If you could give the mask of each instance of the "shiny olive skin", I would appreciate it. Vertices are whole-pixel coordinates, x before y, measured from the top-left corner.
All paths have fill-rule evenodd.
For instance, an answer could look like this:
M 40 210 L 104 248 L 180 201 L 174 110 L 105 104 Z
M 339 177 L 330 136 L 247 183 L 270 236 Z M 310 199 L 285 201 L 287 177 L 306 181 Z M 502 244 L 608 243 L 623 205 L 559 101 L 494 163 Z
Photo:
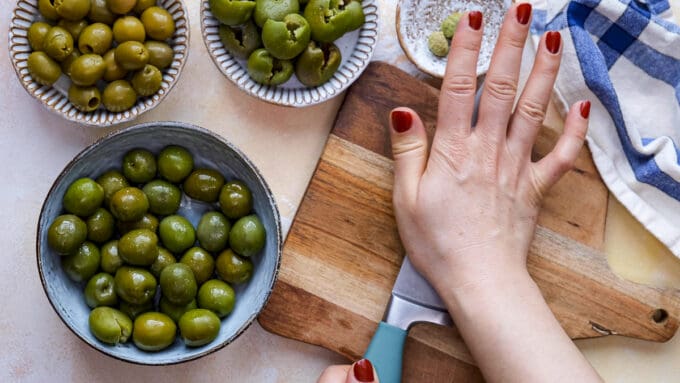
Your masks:
M 240 25 L 250 20 L 257 4 L 254 0 L 210 0 L 209 2 L 210 10 L 216 19 L 220 21 L 220 23 L 230 26 Z
M 299 9 L 299 0 L 257 0 L 254 15 L 254 20 L 259 27 L 263 27 L 266 21 L 270 19 L 277 21 L 281 21 L 287 15 L 294 13 L 298 13 Z
M 62 267 L 70 279 L 76 282 L 80 282 L 85 281 L 92 277 L 98 270 L 100 263 L 100 252 L 98 247 L 91 242 L 87 242 L 82 243 L 76 252 L 63 258 L 62 261 Z
M 70 55 L 61 62 L 60 66 L 63 73 L 70 77 L 71 75 L 71 66 L 74 61 L 79 57 L 82 56 L 78 49 L 74 48 Z
M 138 266 L 150 266 L 156 259 L 158 255 L 158 238 L 155 233 L 147 229 L 136 229 L 130 231 L 122 236 L 119 240 L 118 245 L 118 251 L 121 258 L 128 264 Z
M 213 311 L 221 318 L 226 316 L 232 312 L 235 304 L 235 292 L 228 284 L 220 280 L 213 279 L 206 282 L 199 288 L 197 301 L 199 307 Z
M 94 336 L 102 342 L 114 345 L 120 343 L 126 343 L 133 331 L 133 324 L 131 319 L 126 315 L 120 311 L 113 308 L 103 306 L 93 309 L 90 314 L 88 320 L 90 330 Z
M 170 13 L 163 8 L 157 6 L 153 6 L 146 9 L 141 15 L 140 19 L 143 24 L 147 34 L 151 39 L 162 41 L 171 38 L 175 31 L 175 23 Z
M 176 325 L 170 317 L 162 313 L 156 312 L 147 312 L 137 317 L 134 322 L 133 339 L 134 344 L 142 350 L 149 351 L 158 351 L 166 348 L 174 342 L 177 329 Z
M 262 32 L 262 40 L 265 47 L 273 57 L 280 59 L 287 60 L 294 58 L 304 51 L 311 38 L 311 34 L 309 25 L 305 19 L 300 14 L 294 13 L 285 16 L 282 21 L 268 20 L 264 24 Z
M 159 224 L 159 220 L 154 214 L 147 213 L 142 216 L 142 218 L 136 221 L 130 221 L 126 222 L 118 221 L 117 225 L 119 234 L 123 235 L 133 230 L 138 229 L 147 229 L 155 233 L 157 231 Z
M 98 22 L 110 25 L 115 21 L 116 16 L 108 9 L 107 4 L 107 0 L 91 0 L 91 6 L 89 11 L 88 16 L 91 22 Z
M 132 86 L 127 80 L 116 80 L 107 85 L 102 94 L 102 102 L 107 110 L 114 112 L 121 112 L 129 109 L 133 107 L 137 100 L 137 95 Z
M 178 183 L 185 179 L 192 171 L 194 163 L 191 153 L 183 147 L 171 145 L 164 148 L 160 153 L 158 157 L 158 169 L 160 176 L 171 182 Z
M 34 22 L 29 28 L 27 33 L 27 37 L 32 50 L 35 51 L 42 51 L 43 49 L 44 41 L 51 27 L 52 26 L 44 22 Z
M 180 319 L 183 314 L 188 311 L 194 309 L 198 308 L 197 304 L 196 299 L 192 299 L 188 304 L 184 305 L 174 305 L 163 296 L 160 300 L 159 305 L 160 311 L 169 316 L 173 321 L 177 323 Z
M 133 7 L 133 12 L 137 14 L 141 14 L 144 10 L 148 9 L 148 8 L 156 5 L 156 0 L 137 0 L 137 2 L 134 8 Z
M 190 347 L 198 347 L 210 343 L 218 336 L 221 324 L 220 320 L 212 311 L 201 309 L 192 309 L 183 314 L 178 323 L 181 336 L 185 344 Z
M 197 291 L 197 284 L 192 270 L 188 265 L 181 263 L 175 263 L 165 267 L 161 272 L 159 280 L 162 293 L 165 298 L 171 303 L 177 305 L 185 305 L 195 298 Z
M 154 263 L 150 266 L 150 270 L 153 275 L 157 278 L 159 278 L 163 269 L 168 266 L 177 262 L 174 256 L 166 249 L 159 247 L 158 251 L 158 255 Z
M 234 284 L 238 284 L 246 282 L 251 278 L 253 271 L 253 263 L 247 258 L 240 257 L 234 253 L 230 248 L 220 253 L 216 260 L 216 271 L 218 276 L 225 281 Z
M 98 208 L 86 221 L 88 233 L 88 240 L 97 243 L 103 243 L 109 240 L 113 236 L 115 228 L 114 225 L 114 219 L 111 213 L 107 210 L 103 208 Z
M 116 42 L 121 43 L 127 41 L 133 41 L 144 42 L 146 38 L 146 34 L 143 23 L 136 17 L 132 16 L 126 16 L 119 18 L 115 21 L 112 29 L 113 33 L 113 37 Z
M 115 49 L 112 49 L 105 53 L 103 57 L 106 67 L 103 77 L 104 81 L 111 82 L 117 80 L 124 79 L 127 75 L 128 72 L 119 65 L 118 64 L 115 59 Z
M 101 269 L 105 272 L 113 275 L 123 264 L 123 260 L 118 253 L 118 240 L 113 240 L 106 243 L 101 247 L 100 252 L 100 265 Z
M 195 241 L 195 230 L 189 221 L 184 217 L 177 215 L 173 215 L 166 217 L 160 222 L 159 229 L 160 238 L 164 246 L 171 252 L 178 254 L 191 247 Z
M 90 8 L 90 0 L 51 0 L 58 15 L 62 18 L 68 20 L 75 21 L 83 19 L 89 12 Z
M 156 67 L 161 70 L 166 68 L 171 65 L 174 56 L 174 52 L 172 48 L 167 44 L 163 42 L 155 41 L 150 40 L 145 42 L 144 44 L 149 53 L 149 59 L 148 64 L 152 65 Z
M 224 185 L 220 192 L 219 198 L 220 208 L 226 217 L 232 219 L 237 219 L 249 214 L 252 209 L 253 205 L 252 193 L 245 183 L 238 181 L 230 181 Z
M 44 52 L 36 51 L 30 54 L 27 60 L 27 67 L 30 74 L 33 79 L 40 84 L 45 85 L 52 85 L 58 80 L 62 73 L 61 66 Z
M 154 310 L 154 304 L 152 300 L 144 304 L 139 305 L 131 304 L 122 300 L 119 305 L 119 310 L 128 316 L 133 320 L 140 315 L 144 313 L 149 312 Z
M 213 257 L 203 249 L 199 247 L 193 247 L 187 250 L 180 260 L 179 262 L 189 266 L 193 272 L 197 283 L 200 285 L 211 278 L 214 272 L 215 264 Z
M 160 70 L 152 65 L 148 64 L 134 74 L 131 80 L 131 84 L 138 95 L 143 96 L 150 96 L 156 93 L 161 88 L 162 82 L 162 74 Z
M 71 73 L 71 79 L 74 84 L 82 87 L 91 86 L 93 85 L 102 78 L 106 70 L 106 66 L 102 56 L 95 54 L 84 54 L 73 61 L 70 69 Z
M 260 35 L 256 25 L 252 21 L 248 21 L 246 24 L 238 26 L 219 25 L 219 32 L 220 39 L 225 48 L 234 56 L 242 59 L 246 59 L 258 48 L 262 46 L 262 43 Z
M 162 215 L 170 215 L 175 213 L 179 209 L 182 196 L 181 190 L 175 185 L 169 182 L 162 180 L 154 180 L 144 185 L 143 190 L 149 201 L 149 209 L 152 213 Z
M 99 55 L 103 55 L 111 48 L 113 40 L 113 34 L 111 29 L 108 25 L 101 23 L 93 23 L 95 24 L 88 25 L 82 32 L 78 40 L 78 48 L 82 54 L 86 54 L 90 53 Z
M 230 236 L 229 241 L 231 249 L 241 256 L 249 257 L 254 255 L 264 248 L 266 235 L 264 227 L 258 217 L 254 214 L 242 218 L 234 223 L 230 232 Z
M 85 20 L 70 21 L 65 19 L 60 19 L 57 25 L 67 30 L 71 35 L 74 41 L 78 41 L 78 39 L 83 30 L 88 26 L 88 22 Z
M 50 248 L 62 256 L 71 254 L 76 252 L 80 246 L 87 238 L 87 226 L 85 222 L 75 215 L 69 214 L 65 214 L 57 217 L 51 224 L 48 229 L 48 244 Z
M 87 86 L 83 87 L 73 84 L 69 87 L 68 96 L 69 101 L 79 110 L 87 113 L 96 110 L 101 104 L 101 94 L 99 90 L 96 86 Z
M 284 83 L 292 77 L 294 71 L 294 67 L 291 61 L 287 60 L 280 60 L 275 58 L 265 49 L 257 49 L 249 56 L 247 64 L 247 69 L 250 76 L 256 82 L 267 85 L 279 85 Z
M 203 215 L 197 227 L 196 234 L 198 240 L 201 247 L 210 252 L 216 253 L 224 249 L 227 245 L 231 224 L 224 215 L 218 212 L 208 212 Z
M 130 71 L 138 70 L 144 67 L 148 62 L 149 58 L 149 54 L 145 47 L 141 42 L 135 41 L 127 41 L 117 45 L 115 52 L 115 58 L 118 64 L 124 69 Z
M 74 42 L 72 37 L 68 31 L 63 28 L 54 25 L 48 32 L 43 43 L 43 49 L 45 53 L 55 60 L 61 62 L 69 56 L 73 50 L 74 46 Z
M 130 181 L 134 183 L 145 183 L 150 181 L 155 177 L 157 170 L 156 160 L 154 154 L 144 149 L 134 149 L 127 152 L 123 157 L 122 168 L 124 176 Z
M 118 170 L 109 170 L 98 177 L 95 181 L 103 187 L 104 193 L 104 203 L 108 206 L 110 203 L 111 197 L 119 190 L 130 185 L 127 180 Z
M 107 6 L 110 11 L 116 14 L 126 14 L 133 10 L 133 9 L 136 4 L 137 0 L 107 0 Z
M 111 197 L 110 210 L 114 217 L 121 221 L 127 222 L 140 220 L 148 210 L 149 205 L 147 197 L 140 189 L 133 187 L 126 187 L 119 190 Z
M 53 0 L 39 0 L 38 7 L 40 14 L 44 17 L 49 20 L 55 20 L 59 18 L 59 16 L 54 7 Z
M 309 87 L 318 86 L 328 81 L 338 69 L 342 60 L 341 52 L 335 44 L 317 44 L 312 40 L 307 47 L 298 58 L 296 62 L 295 69 L 296 76 L 300 82 Z
M 83 217 L 91 216 L 102 204 L 104 199 L 104 190 L 100 185 L 90 178 L 80 178 L 72 183 L 67 189 L 63 198 L 63 207 L 68 212 Z
M 107 273 L 98 273 L 89 279 L 84 290 L 84 295 L 86 303 L 89 307 L 93 308 L 101 306 L 113 306 L 118 303 L 118 299 L 114 289 L 114 277 Z
M 190 197 L 205 202 L 216 202 L 220 193 L 220 191 L 225 181 L 224 177 L 218 171 L 211 169 L 196 169 L 184 180 L 183 188 L 184 192 Z
M 127 302 L 136 305 L 142 305 L 152 301 L 156 292 L 157 280 L 147 269 L 126 266 L 122 266 L 116 271 L 114 280 L 115 290 L 118 297 Z

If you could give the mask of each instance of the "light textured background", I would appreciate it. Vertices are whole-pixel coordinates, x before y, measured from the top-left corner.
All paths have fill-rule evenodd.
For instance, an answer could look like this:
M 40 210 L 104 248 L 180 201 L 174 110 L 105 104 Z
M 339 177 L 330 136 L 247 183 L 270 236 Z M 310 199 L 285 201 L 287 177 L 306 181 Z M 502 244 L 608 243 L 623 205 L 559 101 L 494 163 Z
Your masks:
M 0 141 L 0 242 L 3 247 L 0 271 L 0 300 L 3 309 L 0 319 L 0 382 L 133 382 L 137 381 L 288 382 L 313 382 L 327 364 L 345 362 L 329 351 L 269 334 L 256 324 L 230 346 L 202 359 L 177 366 L 161 367 L 143 367 L 120 362 L 94 351 L 73 335 L 60 321 L 48 303 L 40 285 L 35 259 L 35 232 L 40 206 L 52 182 L 70 159 L 86 146 L 113 129 L 100 130 L 74 125 L 48 112 L 25 92 L 17 80 L 8 57 L 6 38 L 0 38 Z M 337 99 L 305 110 L 290 109 L 269 105 L 245 96 L 221 75 L 210 60 L 201 38 L 198 1 L 187 0 L 192 36 L 189 57 L 180 81 L 161 106 L 138 121 L 175 120 L 190 122 L 218 132 L 236 144 L 261 168 L 277 198 L 287 229 L 312 173 L 341 100 Z M 613 337 L 577 342 L 608 382 L 676 382 L 680 373 L 680 335 L 664 345 Z M 612 267 L 622 275 L 637 281 L 680 288 L 680 263 L 650 236 L 615 201 L 611 201 L 607 231 L 607 249 Z M 394 0 L 380 0 L 381 38 L 374 58 L 392 63 L 414 73 L 414 68 L 403 55 L 394 33 Z M 5 0 L 0 10 L 0 29 L 7 32 L 13 1 Z

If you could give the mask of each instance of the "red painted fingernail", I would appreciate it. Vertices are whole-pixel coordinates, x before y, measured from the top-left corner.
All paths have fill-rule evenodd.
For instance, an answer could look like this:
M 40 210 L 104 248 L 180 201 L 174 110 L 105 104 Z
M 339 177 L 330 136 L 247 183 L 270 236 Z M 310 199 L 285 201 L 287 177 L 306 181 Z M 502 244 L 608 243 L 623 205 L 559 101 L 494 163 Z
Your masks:
M 591 105 L 591 102 L 587 100 L 582 102 L 581 103 L 580 108 L 580 112 L 581 116 L 585 119 L 588 119 L 589 117 Z
M 469 14 L 469 23 L 470 27 L 474 30 L 478 30 L 481 28 L 483 16 L 481 12 L 479 11 L 471 11 Z
M 353 371 L 354 371 L 354 375 L 356 379 L 360 382 L 373 382 L 374 378 L 373 367 L 371 363 L 368 359 L 361 359 L 355 363 Z
M 412 124 L 412 116 L 409 112 L 400 110 L 396 110 L 391 113 L 391 117 L 393 129 L 398 133 L 402 133 L 407 131 L 411 128 Z
M 518 5 L 516 13 L 517 20 L 520 24 L 525 25 L 528 23 L 531 17 L 532 8 L 531 4 L 527 3 L 522 3 Z
M 546 47 L 550 53 L 556 54 L 559 52 L 561 44 L 561 34 L 557 31 L 550 31 L 546 33 Z

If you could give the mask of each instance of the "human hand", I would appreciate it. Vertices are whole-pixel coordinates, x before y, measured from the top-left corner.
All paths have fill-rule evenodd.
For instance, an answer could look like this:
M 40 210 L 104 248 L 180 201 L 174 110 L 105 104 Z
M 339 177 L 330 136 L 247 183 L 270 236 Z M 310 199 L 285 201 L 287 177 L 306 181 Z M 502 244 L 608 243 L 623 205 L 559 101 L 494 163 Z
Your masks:
M 379 383 L 379 380 L 375 371 L 371 363 L 368 359 L 362 359 L 351 365 L 336 365 L 328 367 L 321 375 L 317 383 L 365 383 L 370 382 Z

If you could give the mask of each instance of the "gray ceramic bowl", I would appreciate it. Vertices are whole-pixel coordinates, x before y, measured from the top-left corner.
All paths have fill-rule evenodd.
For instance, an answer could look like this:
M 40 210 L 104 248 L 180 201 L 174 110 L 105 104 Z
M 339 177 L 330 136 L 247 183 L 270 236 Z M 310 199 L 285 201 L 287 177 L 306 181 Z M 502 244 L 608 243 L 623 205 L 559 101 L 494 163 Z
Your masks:
M 279 213 L 272 193 L 258 170 L 248 158 L 234 146 L 219 136 L 199 127 L 177 122 L 158 122 L 133 126 L 114 133 L 101 139 L 84 150 L 70 162 L 55 181 L 45 200 L 40 215 L 37 233 L 37 260 L 40 277 L 48 299 L 63 322 L 80 338 L 95 349 L 118 359 L 140 364 L 159 365 L 178 363 L 195 359 L 226 346 L 242 333 L 253 321 L 265 305 L 275 281 L 280 263 L 282 239 Z M 255 211 L 265 226 L 267 234 L 265 248 L 257 255 L 252 258 L 255 267 L 252 279 L 243 286 L 236 286 L 236 303 L 234 311 L 224 319 L 217 339 L 203 347 L 189 348 L 178 337 L 173 345 L 163 351 L 152 353 L 139 350 L 130 341 L 124 345 L 111 346 L 98 341 L 90 332 L 88 324 L 89 308 L 85 303 L 83 295 L 83 286 L 70 280 L 60 266 L 60 256 L 47 246 L 47 230 L 52 221 L 62 213 L 62 198 L 68 186 L 75 180 L 82 177 L 95 177 L 107 170 L 120 167 L 123 155 L 130 149 L 141 147 L 157 153 L 164 147 L 171 144 L 184 146 L 194 155 L 196 167 L 208 167 L 219 170 L 227 179 L 240 179 L 249 186 L 253 194 Z M 190 199 L 184 195 L 179 213 L 187 218 L 196 226 L 203 212 L 215 209 L 213 206 Z

